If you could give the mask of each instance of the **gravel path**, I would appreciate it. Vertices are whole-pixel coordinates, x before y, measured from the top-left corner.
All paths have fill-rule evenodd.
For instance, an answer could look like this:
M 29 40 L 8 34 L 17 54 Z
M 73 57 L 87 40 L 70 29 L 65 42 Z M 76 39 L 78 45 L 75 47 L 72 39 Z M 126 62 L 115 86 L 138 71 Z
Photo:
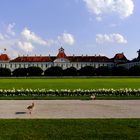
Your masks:
M 86 101 L 82 100 L 38 100 L 34 101 L 35 105 L 35 108 L 30 116 L 29 111 L 25 108 L 33 102 L 30 100 L 0 100 L 0 118 L 28 118 L 32 119 L 39 118 L 52 118 L 50 119 L 59 118 L 140 118 L 140 100 L 90 100 Z

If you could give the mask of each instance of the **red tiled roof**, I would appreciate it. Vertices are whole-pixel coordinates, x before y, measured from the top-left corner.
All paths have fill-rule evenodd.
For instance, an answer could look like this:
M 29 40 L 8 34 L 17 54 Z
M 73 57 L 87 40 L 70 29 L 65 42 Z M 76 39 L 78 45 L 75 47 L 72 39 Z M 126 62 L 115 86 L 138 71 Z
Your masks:
M 0 61 L 9 61 L 10 59 L 7 54 L 1 54 L 0 57 Z
M 58 52 L 57 58 L 66 58 L 67 57 L 65 53 L 63 48 L 61 47 L 59 50 L 59 54 Z
M 127 60 L 127 59 L 123 53 L 119 53 L 115 55 L 114 58 L 114 59 L 121 60 Z
M 105 56 L 66 56 L 66 55 L 63 48 L 61 47 L 59 50 L 59 52 L 57 56 L 47 56 L 49 57 L 45 56 L 26 56 L 18 57 L 11 61 L 12 62 L 53 62 L 57 59 L 62 58 L 68 59 L 71 62 L 112 62 L 112 59 L 110 59 Z
M 52 61 L 50 57 L 44 56 L 21 56 L 23 57 L 18 57 L 12 60 L 11 62 L 48 62 Z
M 57 58 L 66 58 L 66 54 L 63 52 L 59 52 L 57 56 Z
M 108 58 L 104 56 L 67 56 L 66 59 L 70 60 L 72 62 L 111 62 L 111 59 Z M 18 57 L 10 61 L 13 62 L 52 62 L 59 57 L 52 56 L 54 57 L 49 56 L 51 57 L 43 56 L 21 56 L 23 57 Z M 60 57 L 63 58 L 65 57 Z
M 68 59 L 72 62 L 109 62 L 112 60 L 104 56 L 70 56 L 66 58 Z
M 112 60 L 104 56 L 66 56 L 65 52 L 64 54 L 64 49 L 61 47 L 59 50 L 59 52 L 57 56 L 57 58 L 65 58 L 71 61 L 72 62 L 108 62 Z

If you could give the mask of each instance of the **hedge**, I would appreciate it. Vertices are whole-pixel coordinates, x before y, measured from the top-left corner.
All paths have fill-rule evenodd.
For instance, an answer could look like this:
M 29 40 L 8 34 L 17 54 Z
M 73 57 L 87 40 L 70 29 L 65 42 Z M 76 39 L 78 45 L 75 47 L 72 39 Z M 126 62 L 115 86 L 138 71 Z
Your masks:
M 50 89 L 49 90 L 43 89 L 25 89 L 21 88 L 23 89 L 0 89 L 0 96 L 89 96 L 93 95 L 100 96 L 140 96 L 140 89 L 133 89 L 129 88 L 119 89 L 92 89 L 88 90 L 78 89 L 73 90 L 67 89 L 56 90 Z

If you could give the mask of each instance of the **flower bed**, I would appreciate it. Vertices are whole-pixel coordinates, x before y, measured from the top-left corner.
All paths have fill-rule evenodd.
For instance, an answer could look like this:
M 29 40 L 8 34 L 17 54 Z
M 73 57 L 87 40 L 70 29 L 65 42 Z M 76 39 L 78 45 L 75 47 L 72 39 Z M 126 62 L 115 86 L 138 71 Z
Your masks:
M 88 90 L 78 89 L 73 90 L 67 89 L 56 90 L 50 89 L 49 90 L 43 89 L 25 89 L 21 88 L 23 89 L 10 89 L 4 90 L 6 89 L 0 89 L 0 96 L 89 96 L 93 95 L 100 96 L 140 96 L 140 89 L 130 89 L 132 88 L 126 89 L 128 88 L 122 89 L 92 89 Z

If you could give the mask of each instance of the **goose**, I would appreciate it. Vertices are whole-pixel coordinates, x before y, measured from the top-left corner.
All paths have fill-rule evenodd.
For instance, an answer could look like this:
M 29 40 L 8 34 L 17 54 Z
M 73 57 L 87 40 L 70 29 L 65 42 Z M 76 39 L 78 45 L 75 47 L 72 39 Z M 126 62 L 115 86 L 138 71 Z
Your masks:
M 31 114 L 31 112 L 34 108 L 35 105 L 34 102 L 26 108 L 29 110 L 29 114 Z

